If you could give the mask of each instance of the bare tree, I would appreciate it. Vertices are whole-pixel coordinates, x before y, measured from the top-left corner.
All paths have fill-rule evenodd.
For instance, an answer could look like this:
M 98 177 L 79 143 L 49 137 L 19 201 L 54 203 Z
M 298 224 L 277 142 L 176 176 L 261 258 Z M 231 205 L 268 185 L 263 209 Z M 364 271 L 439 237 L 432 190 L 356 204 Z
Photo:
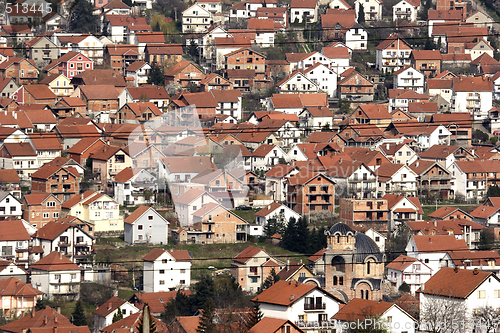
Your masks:
M 420 302 L 420 329 L 427 332 L 442 333 L 461 332 L 465 331 L 465 327 L 467 318 L 467 307 L 464 299 L 456 297 L 454 297 L 454 292 L 449 292 L 438 293 L 441 295 L 450 295 L 448 296 L 439 296 L 424 294 L 421 295 Z
M 491 306 L 485 306 L 475 310 L 473 316 L 475 326 L 479 328 L 483 331 L 487 333 L 491 332 L 495 332 L 495 331 L 499 324 L 500 318 L 500 313 L 499 309 L 496 309 Z

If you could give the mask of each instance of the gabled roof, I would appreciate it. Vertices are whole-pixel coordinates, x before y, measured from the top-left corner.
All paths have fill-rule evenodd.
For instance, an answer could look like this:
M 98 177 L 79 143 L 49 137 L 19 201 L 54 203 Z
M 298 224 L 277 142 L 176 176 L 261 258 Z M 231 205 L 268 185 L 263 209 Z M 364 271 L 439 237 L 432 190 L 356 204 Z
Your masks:
M 113 100 L 118 99 L 119 92 L 114 85 L 84 85 L 79 87 L 82 93 L 86 98 L 88 100 Z
M 253 246 L 248 246 L 247 248 L 242 251 L 237 255 L 233 258 L 233 261 L 238 262 L 242 264 L 246 263 L 261 251 L 266 251 L 262 248 L 260 248 Z
M 137 60 L 131 64 L 126 68 L 126 71 L 130 72 L 134 72 L 140 69 L 144 66 L 148 66 L 150 65 L 141 60 Z
M 493 91 L 493 81 L 489 78 L 484 76 L 480 77 L 467 77 L 461 76 L 459 77 L 453 78 L 453 89 L 456 93 L 457 91 L 462 92 L 468 92 Z
M 139 218 L 144 214 L 150 210 L 154 211 L 155 212 L 154 208 L 148 206 L 142 205 L 140 206 L 134 210 L 134 212 L 127 217 L 124 221 L 125 223 L 132 224 Z M 168 224 L 170 223 L 167 221 L 162 217 L 166 222 Z M 158 214 L 159 213 L 156 213 L 160 216 L 162 216 Z
M 263 208 L 257 212 L 256 211 L 255 216 L 260 216 L 264 217 L 269 215 L 284 205 L 276 202 L 272 202 L 272 203 Z
M 320 289 L 316 285 L 304 284 L 297 282 L 278 281 L 270 287 L 254 298 L 252 301 L 260 303 L 274 304 L 280 306 L 284 306 L 288 307 L 306 295 L 310 292 L 315 289 Z M 325 290 L 325 294 L 329 295 L 339 303 L 344 303 L 332 295 L 328 294 Z
M 376 48 L 378 50 L 383 50 L 388 48 L 392 48 L 393 43 L 402 42 L 406 48 L 403 48 L 401 45 L 396 48 L 401 49 L 406 49 L 411 50 L 412 48 L 406 41 L 402 39 L 396 34 L 391 34 L 388 38 L 381 42 Z
M 404 255 L 400 255 L 390 263 L 386 266 L 386 268 L 395 270 L 402 271 L 412 264 L 418 260 L 417 258 L 411 257 Z
M 74 226 L 68 223 L 62 223 L 51 221 L 46 224 L 39 229 L 33 234 L 33 238 L 43 239 L 48 240 L 53 240 L 60 235 L 69 228 Z
M 291 0 L 290 7 L 291 8 L 306 8 L 304 9 L 312 8 L 316 8 L 317 4 L 317 1 L 315 0 Z
M 348 303 L 339 310 L 332 318 L 336 320 L 348 322 L 357 321 L 357 320 L 362 321 L 369 317 L 377 317 L 381 316 L 385 313 L 392 307 L 397 305 L 393 303 L 390 303 L 382 301 L 375 301 L 363 299 L 354 298 Z
M 58 252 L 54 251 L 41 259 L 37 262 L 31 265 L 30 268 L 38 270 L 47 271 L 61 271 L 76 270 L 80 271 L 82 269 L 77 265 L 75 264 L 65 256 Z
M 495 274 L 490 272 L 472 270 L 446 267 L 443 267 L 424 284 L 424 288 L 419 290 L 421 293 L 430 295 L 443 296 L 455 298 L 466 299 L 474 291 L 486 280 L 491 277 L 498 280 Z
M 10 277 L 6 279 L 0 280 L 0 296 L 4 297 L 8 296 L 21 297 L 28 297 L 32 296 L 43 295 L 44 293 L 35 288 L 30 284 L 28 284 L 14 277 Z
M 191 291 L 187 290 L 182 290 L 178 291 L 156 292 L 145 292 L 137 293 L 128 301 L 133 303 L 138 308 L 143 308 L 144 304 L 148 304 L 152 313 L 160 313 L 165 311 L 165 307 L 171 299 L 175 298 L 178 292 L 180 292 L 187 296 L 191 296 Z
M 461 213 L 465 215 L 470 215 L 467 213 L 459 208 L 450 207 L 446 206 L 442 206 L 437 210 L 429 214 L 428 216 L 432 218 L 436 218 L 443 219 L 452 214 L 455 212 L 459 211 Z
M 456 250 L 468 250 L 467 244 L 466 244 L 464 239 L 456 239 L 454 235 L 414 235 L 412 237 L 416 245 L 416 250 L 421 253 L 440 252 L 446 252 Z
M 30 240 L 31 238 L 26 229 L 22 221 L 20 220 L 5 220 L 0 222 L 0 228 L 2 231 L 0 234 L 0 241 L 4 242 L 11 241 L 21 241 Z
M 14 169 L 0 169 L 0 184 L 11 183 L 16 184 L 20 183 L 19 175 L 18 175 L 16 170 Z
M 102 86 L 105 85 L 111 85 L 115 87 L 125 87 L 126 83 L 124 77 L 116 74 L 112 70 L 102 69 L 96 69 L 92 70 L 86 70 L 79 74 L 73 77 L 72 82 L 80 78 L 85 86 L 96 85 Z
M 113 312 L 119 307 L 126 303 L 126 301 L 117 297 L 112 297 L 112 298 L 108 300 L 101 305 L 95 310 L 92 313 L 97 316 L 103 317 L 107 316 Z
M 61 328 L 65 328 L 70 327 L 76 329 L 77 327 L 72 324 L 68 318 L 62 315 L 55 310 L 47 306 L 45 309 L 37 311 L 33 310 L 34 311 L 31 315 L 27 315 L 0 327 L 4 332 L 23 333 L 28 329 L 43 328 L 48 328 L 53 329 L 56 327 Z
M 168 253 L 178 261 L 183 261 L 190 262 L 192 259 L 190 253 L 186 250 L 166 250 L 157 248 L 152 250 L 141 259 L 144 261 L 153 262 L 160 257 L 163 253 L 167 252 Z

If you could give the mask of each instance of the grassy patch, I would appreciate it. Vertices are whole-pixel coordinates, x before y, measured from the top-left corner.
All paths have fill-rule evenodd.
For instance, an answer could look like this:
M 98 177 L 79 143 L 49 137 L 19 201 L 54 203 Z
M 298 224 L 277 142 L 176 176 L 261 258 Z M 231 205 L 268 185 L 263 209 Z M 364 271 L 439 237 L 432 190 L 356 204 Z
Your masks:
M 259 211 L 261 209 L 254 209 L 256 208 L 249 210 L 233 210 L 233 213 L 248 222 L 252 224 L 255 223 L 255 213 Z
M 129 300 L 137 291 L 125 289 L 118 289 L 118 297 L 125 300 Z

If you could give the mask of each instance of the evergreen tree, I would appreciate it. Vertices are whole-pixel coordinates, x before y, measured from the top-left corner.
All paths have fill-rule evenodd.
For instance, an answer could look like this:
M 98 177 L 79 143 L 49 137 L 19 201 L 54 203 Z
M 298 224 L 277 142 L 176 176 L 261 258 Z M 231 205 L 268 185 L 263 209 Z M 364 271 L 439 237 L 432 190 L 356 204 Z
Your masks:
M 265 280 L 260 289 L 259 293 L 263 291 L 272 286 L 272 285 L 280 280 L 280 278 L 276 273 L 275 269 L 273 267 L 269 275 L 267 276 Z
M 177 291 L 175 298 L 171 298 L 168 302 L 161 316 L 162 321 L 168 324 L 176 318 L 174 317 L 183 316 L 190 316 L 194 313 L 191 312 L 190 301 L 189 297 L 182 292 L 181 291 Z
M 69 20 L 69 30 L 73 32 L 88 33 L 99 33 L 99 26 L 97 16 L 93 15 L 94 9 L 90 1 L 82 0 L 76 0 L 73 4 L 70 9 Z
M 113 314 L 112 323 L 113 323 L 117 322 L 123 319 L 123 315 L 122 311 L 120 307 L 118 307 L 114 315 Z
M 301 217 L 298 221 L 295 230 L 295 242 L 294 251 L 301 253 L 308 253 L 309 249 L 309 236 L 308 223 L 306 218 L 305 217 Z
M 260 306 L 258 302 L 254 302 L 254 305 L 247 321 L 246 326 L 249 330 L 263 318 L 263 315 L 260 309 Z
M 214 299 L 215 294 L 215 290 L 214 281 L 212 276 L 208 274 L 203 274 L 200 279 L 193 287 L 193 293 L 190 297 L 191 312 L 194 313 L 205 305 L 206 301 L 210 299 L 210 300 Z
M 159 21 L 157 21 L 155 27 L 154 25 L 153 31 L 161 31 L 161 29 Z
M 144 318 L 146 315 L 148 319 L 149 317 L 149 333 L 155 333 L 156 331 L 156 324 L 150 312 L 149 307 L 147 304 L 144 305 L 142 316 L 141 315 L 140 318 L 136 328 L 139 333 L 147 333 L 142 331 L 144 331 Z
M 493 246 L 495 241 L 494 238 L 494 234 L 492 230 L 490 229 L 483 229 L 480 233 L 479 249 L 482 250 L 490 250 Z
M 214 313 L 215 309 L 214 307 L 211 299 L 208 299 L 203 307 L 203 313 L 199 321 L 199 325 L 196 330 L 196 332 L 201 333 L 215 333 L 216 329 L 214 321 Z
M 270 219 L 267 222 L 264 226 L 263 231 L 267 237 L 270 237 L 275 234 L 283 234 L 285 230 L 285 225 L 286 225 L 284 216 L 285 215 L 280 213 L 274 216 Z M 287 163 L 282 163 L 285 164 Z
M 130 7 L 133 7 L 134 5 L 134 3 L 132 3 L 132 0 L 122 0 L 122 2 Z
M 404 292 L 409 293 L 411 290 L 410 286 L 404 281 L 403 282 L 398 289 L 400 292 Z
M 296 225 L 296 219 L 292 217 L 289 221 L 286 229 L 282 237 L 282 246 L 283 248 L 288 250 L 293 251 L 295 246 L 295 240 L 296 231 L 295 233 Z
M 358 17 L 358 23 L 361 24 L 365 23 L 365 18 L 364 7 L 361 3 L 359 6 Z
M 73 325 L 78 326 L 87 326 L 86 317 L 85 315 L 83 306 L 81 301 L 79 300 L 78 300 L 75 306 L 75 308 L 71 316 L 71 321 Z
M 156 61 L 153 61 L 150 72 L 149 71 L 148 79 L 147 83 L 159 86 L 164 86 L 165 82 L 164 76 L 164 72 L 163 71 L 157 63 Z

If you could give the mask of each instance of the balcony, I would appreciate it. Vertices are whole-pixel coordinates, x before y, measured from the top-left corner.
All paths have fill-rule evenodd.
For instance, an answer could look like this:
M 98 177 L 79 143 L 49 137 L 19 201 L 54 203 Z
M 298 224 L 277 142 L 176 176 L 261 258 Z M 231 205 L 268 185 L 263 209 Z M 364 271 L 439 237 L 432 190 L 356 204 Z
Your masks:
M 304 310 L 308 311 L 321 310 L 325 310 L 326 308 L 326 303 L 319 303 L 321 304 L 316 303 L 312 304 L 304 303 Z
M 59 247 L 69 247 L 71 244 L 72 243 L 68 240 L 60 240 L 58 243 Z

